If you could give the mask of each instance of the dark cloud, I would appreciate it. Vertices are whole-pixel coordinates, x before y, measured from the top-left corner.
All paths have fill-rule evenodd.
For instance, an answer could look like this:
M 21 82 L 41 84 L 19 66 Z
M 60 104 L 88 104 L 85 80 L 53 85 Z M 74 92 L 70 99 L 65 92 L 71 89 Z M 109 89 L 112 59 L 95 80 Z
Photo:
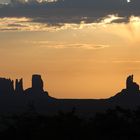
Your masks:
M 13 28 L 14 27 L 27 27 L 27 26 L 19 24 L 9 24 L 6 26 L 11 27 Z
M 39 3 L 34 0 L 30 0 L 30 2 L 26 3 L 17 3 L 17 0 L 12 0 L 14 1 L 10 5 L 4 6 L 0 9 L 0 17 L 23 17 L 32 18 L 34 22 L 46 23 L 49 25 L 60 25 L 64 23 L 80 23 L 81 21 L 85 21 L 86 23 L 97 22 L 104 17 L 108 15 L 117 14 L 121 17 L 126 17 L 123 19 L 116 20 L 113 22 L 127 22 L 130 16 L 140 16 L 140 9 L 139 11 L 140 0 L 133 0 L 129 3 L 127 3 L 127 0 L 58 0 L 57 2 L 53 2 L 49 3 L 47 2 Z

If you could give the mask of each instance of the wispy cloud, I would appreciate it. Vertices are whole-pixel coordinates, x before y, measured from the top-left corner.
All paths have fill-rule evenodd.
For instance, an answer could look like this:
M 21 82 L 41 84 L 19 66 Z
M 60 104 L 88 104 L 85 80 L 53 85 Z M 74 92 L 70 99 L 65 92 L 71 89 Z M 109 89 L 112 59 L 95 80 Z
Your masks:
M 84 49 L 93 50 L 97 50 L 107 48 L 111 46 L 104 44 L 94 44 L 90 43 L 92 44 L 86 43 L 88 44 L 84 43 L 72 43 L 62 42 L 46 41 L 27 41 L 24 43 L 29 43 L 35 45 L 33 46 L 48 48 L 63 49 Z
M 50 30 L 51 31 L 55 30 L 56 27 L 53 27 L 49 28 L 49 25 L 46 23 L 42 24 L 44 23 L 41 23 L 33 22 L 31 18 L 22 17 L 20 18 L 10 18 L 6 17 L 4 18 L 0 18 L 0 31 L 46 31 Z
M 115 61 L 111 61 L 114 63 L 132 63 L 139 64 L 140 62 L 140 60 L 117 60 Z

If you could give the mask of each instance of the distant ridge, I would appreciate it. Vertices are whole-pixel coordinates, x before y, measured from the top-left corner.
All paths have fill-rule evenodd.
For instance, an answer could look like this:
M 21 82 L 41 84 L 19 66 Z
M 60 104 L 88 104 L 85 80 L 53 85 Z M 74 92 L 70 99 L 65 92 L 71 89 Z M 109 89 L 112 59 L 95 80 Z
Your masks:
M 40 113 L 52 115 L 58 113 L 58 111 L 65 111 L 63 112 L 71 111 L 74 107 L 77 111 L 77 114 L 85 116 L 89 116 L 92 115 L 97 112 L 105 111 L 106 109 L 113 108 L 117 106 L 120 106 L 126 108 L 135 108 L 140 105 L 140 94 L 139 85 L 135 82 L 133 80 L 133 75 L 128 76 L 126 80 L 126 88 L 121 91 L 114 96 L 107 99 L 57 99 L 50 96 L 49 95 L 47 91 L 44 91 L 44 86 L 43 81 L 40 74 L 35 74 L 33 75 L 32 76 L 32 85 L 31 87 L 24 90 L 23 87 L 23 79 L 17 79 L 14 81 L 10 79 L 2 78 L 0 78 L 0 113 L 14 113 L 25 112 L 29 107 L 32 104 L 37 112 Z

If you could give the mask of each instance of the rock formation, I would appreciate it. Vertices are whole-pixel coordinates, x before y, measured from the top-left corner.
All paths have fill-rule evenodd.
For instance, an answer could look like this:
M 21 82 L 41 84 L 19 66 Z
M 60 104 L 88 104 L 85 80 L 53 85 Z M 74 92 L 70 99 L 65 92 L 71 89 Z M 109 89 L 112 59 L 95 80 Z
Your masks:
M 33 75 L 32 76 L 32 87 L 29 88 L 24 91 L 24 94 L 32 96 L 34 96 L 37 97 L 35 96 L 39 97 L 43 95 L 47 95 L 48 97 L 48 92 L 46 91 L 44 91 L 43 86 L 43 81 L 40 75 L 35 74 Z
M 139 85 L 135 82 L 133 81 L 134 77 L 133 75 L 129 75 L 126 80 L 126 88 L 122 90 L 122 91 L 118 93 L 114 96 L 108 99 L 111 101 L 111 104 L 119 105 L 120 106 L 133 108 L 135 105 L 135 107 L 140 105 L 140 94 Z
M 43 81 L 40 75 L 36 74 L 32 76 L 32 86 L 29 88 L 24 90 L 23 87 L 23 80 L 21 79 L 16 79 L 15 84 L 15 90 L 14 87 L 14 81 L 10 80 L 11 79 L 0 78 L 0 95 L 6 95 L 4 96 L 0 96 L 0 113 L 3 112 L 15 112 L 24 111 L 26 110 L 29 103 L 33 103 L 38 112 L 45 113 L 54 114 L 61 110 L 65 112 L 69 111 L 73 108 L 76 107 L 78 110 L 79 114 L 82 113 L 80 114 L 86 115 L 85 113 L 92 114 L 99 111 L 104 111 L 105 109 L 112 108 L 116 106 L 118 106 L 130 108 L 135 108 L 140 105 L 140 94 L 139 85 L 135 82 L 133 80 L 133 75 L 128 76 L 126 80 L 126 88 L 121 91 L 114 96 L 110 98 L 104 99 L 57 99 L 49 96 L 47 91 L 44 91 L 44 88 Z
M 10 79 L 2 78 L 0 78 L 0 95 L 4 95 L 2 96 L 9 95 L 9 96 L 12 95 L 14 92 L 14 81 Z
M 126 83 L 126 87 L 127 91 L 132 92 L 139 92 L 139 85 L 135 82 L 133 82 L 133 75 L 131 75 L 127 77 Z
M 13 95 L 17 96 L 19 95 L 40 96 L 41 94 L 48 95 L 48 92 L 46 91 L 44 91 L 43 86 L 43 81 L 40 75 L 34 74 L 36 75 L 32 75 L 32 87 L 29 88 L 24 90 L 23 87 L 23 81 L 22 77 L 21 79 L 16 79 L 15 82 L 14 81 L 9 79 L 4 78 L 0 78 L 0 95 Z M 15 84 L 15 85 L 14 87 L 14 82 Z
M 43 86 L 43 81 L 40 75 L 33 75 L 32 78 L 32 87 L 33 91 L 39 92 L 43 92 L 44 91 Z
M 21 94 L 22 92 L 22 95 L 24 91 L 23 88 L 23 79 L 18 79 L 20 80 L 16 79 L 15 84 L 15 93 L 17 94 Z

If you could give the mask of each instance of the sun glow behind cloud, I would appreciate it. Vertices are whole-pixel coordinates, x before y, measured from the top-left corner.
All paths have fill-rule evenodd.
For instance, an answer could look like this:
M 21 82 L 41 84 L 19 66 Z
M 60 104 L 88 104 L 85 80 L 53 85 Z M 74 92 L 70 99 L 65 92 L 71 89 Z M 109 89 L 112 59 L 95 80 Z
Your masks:
M 102 32 L 104 35 L 104 33 L 111 34 L 121 37 L 124 40 L 130 39 L 128 40 L 134 42 L 139 42 L 139 36 L 140 28 L 139 30 L 140 24 L 140 17 L 132 16 L 130 18 L 128 22 L 119 22 L 117 21 L 125 19 L 123 17 L 119 17 L 116 15 L 109 15 L 95 22 L 90 23 L 86 23 L 83 19 L 80 23 L 60 23 L 57 25 L 50 25 L 49 23 L 45 22 L 36 22 L 31 18 L 22 17 L 20 18 L 10 18 L 6 17 L 4 18 L 0 18 L 0 32 L 17 32 L 15 31 L 21 32 L 25 31 L 32 32 L 41 32 L 45 31 L 50 32 L 54 32 L 67 31 L 71 30 L 73 33 L 79 31 L 89 32 L 88 34 L 92 32 Z M 110 47 L 110 44 L 106 43 L 99 42 L 98 44 L 94 43 L 91 45 L 96 46 L 101 46 L 101 44 L 109 45 Z M 95 48 L 98 49 L 95 47 L 91 47 L 90 45 L 86 45 L 89 46 L 86 48 L 95 49 Z M 61 49 L 62 45 L 58 43 L 56 46 L 60 46 Z M 81 43 L 84 44 L 89 44 L 88 42 L 86 43 Z M 86 46 L 84 45 L 79 45 L 82 46 Z M 65 46 L 65 48 L 69 48 L 67 47 Z M 77 46 L 78 48 L 78 45 L 74 45 Z M 72 44 L 74 43 L 69 43 Z M 78 44 L 80 43 L 75 43 Z M 71 46 L 73 45 L 68 45 Z

